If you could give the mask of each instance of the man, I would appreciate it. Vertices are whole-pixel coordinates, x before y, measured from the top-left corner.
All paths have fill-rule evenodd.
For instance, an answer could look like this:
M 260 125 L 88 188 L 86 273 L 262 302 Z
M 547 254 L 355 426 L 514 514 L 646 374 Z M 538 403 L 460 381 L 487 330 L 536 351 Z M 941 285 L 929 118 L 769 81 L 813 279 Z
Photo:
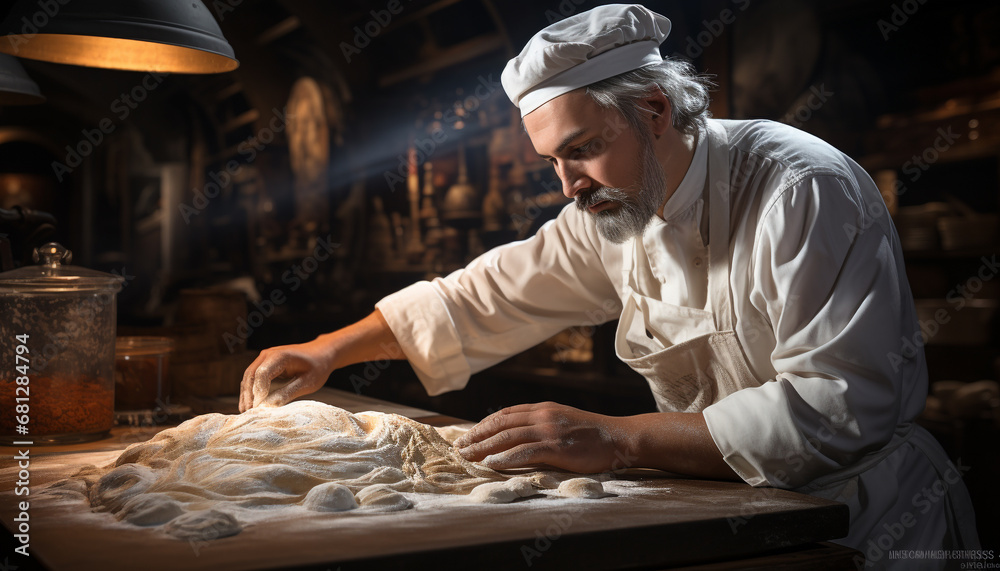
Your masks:
M 972 508 L 959 474 L 930 435 L 912 422 L 923 408 L 927 379 L 923 355 L 902 348 L 919 333 L 898 239 L 872 180 L 855 162 L 825 143 L 793 128 L 766 121 L 718 121 L 707 118 L 707 88 L 686 64 L 661 58 L 658 47 L 671 28 L 667 19 L 640 6 L 609 5 L 564 20 L 540 31 L 505 69 L 502 79 L 536 151 L 552 164 L 573 204 L 529 240 L 496 248 L 446 278 L 417 283 L 380 301 L 368 319 L 308 343 L 265 350 L 245 372 L 239 407 L 279 405 L 322 386 L 332 370 L 348 364 L 390 357 L 408 359 L 431 395 L 464 387 L 470 375 L 540 342 L 568 326 L 620 319 L 614 345 L 619 357 L 647 378 L 661 412 L 628 417 L 607 417 L 552 403 L 515 406 L 491 415 L 456 443 L 466 457 L 497 469 L 543 464 L 580 472 L 608 470 L 623 451 L 636 465 L 700 477 L 740 479 L 752 485 L 789 488 L 844 502 L 851 508 L 851 532 L 842 542 L 864 551 L 876 544 L 885 564 L 888 549 L 976 548 Z M 290 384 L 268 396 L 272 378 L 292 378 Z M 945 492 L 929 498 L 920 494 L 944 483 Z

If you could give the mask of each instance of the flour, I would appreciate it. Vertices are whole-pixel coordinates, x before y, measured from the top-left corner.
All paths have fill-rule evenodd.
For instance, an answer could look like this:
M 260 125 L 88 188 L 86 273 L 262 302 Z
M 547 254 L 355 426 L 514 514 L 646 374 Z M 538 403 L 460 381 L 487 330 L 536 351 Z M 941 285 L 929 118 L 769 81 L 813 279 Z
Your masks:
M 113 464 L 100 469 L 90 469 L 52 485 L 43 493 L 58 498 L 85 497 L 93 511 L 111 513 L 118 521 L 136 526 L 155 527 L 177 538 L 193 540 L 217 539 L 239 533 L 245 524 L 267 517 L 287 517 L 302 510 L 338 518 L 409 510 L 429 499 L 450 497 L 463 504 L 499 504 L 546 494 L 556 497 L 599 497 L 604 491 L 595 479 L 565 488 L 559 484 L 567 476 L 549 472 L 528 472 L 512 477 L 464 459 L 450 443 L 458 434 L 446 432 L 447 440 L 434 428 L 398 415 L 373 412 L 351 413 L 336 407 L 312 401 L 299 401 L 282 407 L 256 408 L 239 415 L 206 414 L 159 433 L 148 441 L 129 446 Z M 427 505 L 442 505 L 437 499 Z

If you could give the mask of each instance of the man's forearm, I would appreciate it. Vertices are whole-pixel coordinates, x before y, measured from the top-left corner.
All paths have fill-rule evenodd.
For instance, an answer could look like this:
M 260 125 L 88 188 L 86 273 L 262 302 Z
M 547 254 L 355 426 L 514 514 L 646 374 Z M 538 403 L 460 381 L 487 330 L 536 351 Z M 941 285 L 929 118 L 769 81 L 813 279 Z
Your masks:
M 726 462 L 712 439 L 703 415 L 699 413 L 651 413 L 621 418 L 622 440 L 635 467 L 649 467 L 680 474 L 717 479 L 740 480 L 738 476 Z
M 322 335 L 315 340 L 331 351 L 334 369 L 357 363 L 390 359 L 405 359 L 405 355 L 380 311 L 376 309 L 373 313 L 353 324 L 331 333 Z

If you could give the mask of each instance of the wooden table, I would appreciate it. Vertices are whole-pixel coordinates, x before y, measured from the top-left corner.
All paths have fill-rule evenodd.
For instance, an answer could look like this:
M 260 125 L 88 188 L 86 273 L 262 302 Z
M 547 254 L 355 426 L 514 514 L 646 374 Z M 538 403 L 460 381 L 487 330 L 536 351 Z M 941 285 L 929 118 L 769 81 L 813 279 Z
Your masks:
M 30 512 L 32 560 L 27 560 L 6 545 L 0 556 L 22 570 L 39 561 L 55 571 L 90 569 L 295 569 L 340 570 L 380 568 L 488 569 L 553 568 L 594 569 L 704 565 L 720 569 L 738 568 L 755 560 L 762 569 L 781 561 L 806 562 L 800 568 L 825 568 L 816 562 L 834 563 L 826 568 L 852 568 L 850 560 L 857 552 L 821 542 L 847 535 L 849 510 L 844 505 L 784 490 L 753 488 L 740 483 L 682 479 L 651 471 L 632 471 L 619 477 L 640 479 L 645 487 L 654 490 L 639 497 L 621 496 L 568 504 L 543 499 L 490 507 L 488 514 L 476 505 L 450 506 L 446 512 L 418 509 L 367 517 L 364 525 L 317 526 L 316 530 L 291 532 L 289 522 L 275 521 L 251 526 L 235 536 L 199 544 L 176 540 L 149 528 L 80 526 L 55 510 L 34 509 Z M 150 437 L 154 432 L 117 427 L 110 439 L 83 445 L 31 449 L 33 488 L 47 482 L 46 463 L 66 463 L 103 449 L 109 458 L 129 443 Z M 405 407 L 326 389 L 321 400 L 339 401 L 348 410 L 378 409 L 391 413 Z M 13 480 L 0 481 L 0 516 L 6 528 L 11 530 L 16 511 Z M 436 425 L 450 420 L 419 409 L 407 409 L 409 417 Z M 0 447 L 0 469 L 12 467 L 15 450 Z

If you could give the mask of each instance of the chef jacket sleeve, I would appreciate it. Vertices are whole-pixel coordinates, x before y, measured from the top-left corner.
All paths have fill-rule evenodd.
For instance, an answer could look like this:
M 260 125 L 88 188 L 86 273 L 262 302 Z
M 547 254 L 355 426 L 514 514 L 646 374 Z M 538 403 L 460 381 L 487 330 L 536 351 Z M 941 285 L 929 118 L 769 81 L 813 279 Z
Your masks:
M 798 488 L 820 477 L 859 462 L 867 454 L 882 448 L 893 436 L 898 419 L 911 420 L 922 408 L 926 387 L 926 370 L 905 358 L 904 340 L 919 335 L 897 238 L 875 187 L 863 173 L 863 190 L 854 178 L 830 175 L 806 178 L 781 193 L 759 221 L 750 272 L 750 301 L 769 325 L 775 342 L 770 359 L 777 376 L 769 382 L 734 393 L 704 410 L 707 427 L 728 464 L 749 484 Z
M 494 248 L 475 259 L 468 266 L 445 277 L 416 283 L 381 300 L 376 306 L 381 311 L 412 367 L 430 395 L 463 388 L 471 375 L 535 345 L 572 325 L 596 325 L 618 317 L 621 311 L 621 302 L 609 273 L 617 279 L 620 272 L 620 248 L 607 245 L 599 239 L 593 221 L 570 203 L 531 238 Z

